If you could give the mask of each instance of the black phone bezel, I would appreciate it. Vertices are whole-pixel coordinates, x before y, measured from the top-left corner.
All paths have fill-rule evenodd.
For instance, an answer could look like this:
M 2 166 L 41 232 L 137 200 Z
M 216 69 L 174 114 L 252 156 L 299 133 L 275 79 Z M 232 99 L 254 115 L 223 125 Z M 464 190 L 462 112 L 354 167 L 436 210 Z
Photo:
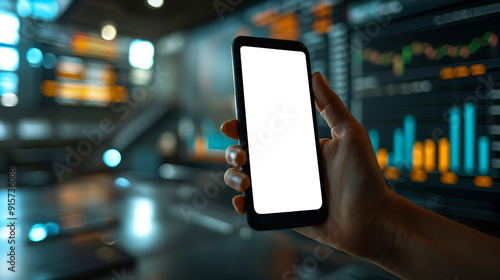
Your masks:
M 248 155 L 248 141 L 242 75 L 240 47 L 249 46 L 276 49 L 299 51 L 304 52 L 306 59 L 311 105 L 311 112 L 313 116 L 315 138 L 317 139 L 316 143 L 316 147 L 319 170 L 322 200 L 322 206 L 316 210 L 300 211 L 271 214 L 257 214 L 254 208 L 252 190 L 252 185 L 244 192 L 245 200 L 245 207 L 247 222 L 253 229 L 262 230 L 291 228 L 319 224 L 323 223 L 327 217 L 327 205 L 324 180 L 323 175 L 323 166 L 321 157 L 317 123 L 315 110 L 315 102 L 312 90 L 311 77 L 310 59 L 308 51 L 306 47 L 303 43 L 296 41 L 281 40 L 243 36 L 239 36 L 233 40 L 232 49 L 233 71 L 233 77 L 235 89 L 235 95 L 236 111 L 238 122 L 239 144 Z M 248 162 L 242 167 L 242 171 L 249 175 L 251 181 L 250 160 L 248 156 Z

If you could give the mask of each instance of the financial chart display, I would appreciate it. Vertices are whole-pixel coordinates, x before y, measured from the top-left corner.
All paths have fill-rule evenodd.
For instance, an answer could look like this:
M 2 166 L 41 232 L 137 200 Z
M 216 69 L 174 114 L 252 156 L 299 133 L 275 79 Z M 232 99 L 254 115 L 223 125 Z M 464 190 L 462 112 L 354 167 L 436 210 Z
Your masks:
M 310 53 L 312 71 L 320 71 L 343 102 L 368 131 L 380 166 L 389 186 L 399 192 L 409 191 L 416 197 L 420 195 L 422 205 L 427 207 L 432 199 L 438 204 L 452 205 L 449 212 L 456 212 L 458 205 L 496 213 L 490 220 L 500 221 L 500 209 L 497 198 L 500 193 L 500 48 L 498 43 L 500 4 L 495 1 L 413 1 L 409 0 L 333 1 L 266 1 L 225 14 L 225 19 L 191 32 L 188 52 L 189 62 L 186 66 L 186 73 L 194 73 L 202 86 L 196 89 L 193 82 L 184 94 L 186 104 L 195 97 L 206 99 L 196 111 L 194 102 L 186 105 L 198 114 L 193 120 L 196 128 L 197 144 L 204 143 L 198 150 L 209 151 L 215 146 L 206 143 L 224 143 L 216 148 L 222 152 L 227 144 L 213 137 L 219 123 L 234 115 L 230 49 L 232 39 L 240 35 L 299 40 L 306 45 Z M 319 137 L 330 137 L 330 130 L 318 115 Z M 479 204 L 470 203 L 475 199 Z
M 378 13 L 368 22 L 362 20 L 365 3 L 347 5 L 348 21 L 353 22 L 350 42 L 352 94 L 352 108 L 369 132 L 375 152 L 386 177 L 393 180 L 470 189 L 479 188 L 498 191 L 498 179 L 500 168 L 499 103 L 500 94 L 494 81 L 500 80 L 500 49 L 498 45 L 499 27 L 497 23 L 500 7 L 497 3 L 480 2 L 472 6 L 450 5 L 421 14 L 398 18 L 396 14 L 404 12 L 405 5 L 393 6 L 386 14 Z

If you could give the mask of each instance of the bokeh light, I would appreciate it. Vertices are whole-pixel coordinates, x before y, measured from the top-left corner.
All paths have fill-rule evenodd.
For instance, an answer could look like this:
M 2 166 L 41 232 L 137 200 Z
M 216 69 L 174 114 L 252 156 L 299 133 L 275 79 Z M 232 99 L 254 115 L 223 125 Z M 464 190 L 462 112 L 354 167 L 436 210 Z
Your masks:
M 28 17 L 39 20 L 46 21 L 52 21 L 56 20 L 56 19 L 59 14 L 59 4 L 57 0 L 18 0 L 16 7 L 17 13 L 22 17 Z
M 153 227 L 153 204 L 151 200 L 143 198 L 138 198 L 135 202 L 133 213 L 133 233 L 138 237 L 142 237 L 147 236 L 152 233 Z
M 137 39 L 136 39 L 131 42 L 129 50 L 129 62 L 132 67 L 143 69 L 150 69 L 153 65 L 154 61 L 153 56 L 154 58 L 154 46 L 151 42 Z
M 56 66 L 57 62 L 57 57 L 52 53 L 47 53 L 44 55 L 43 62 L 43 67 L 47 69 L 52 69 Z
M 45 228 L 47 232 L 47 235 L 52 236 L 57 236 L 60 232 L 60 228 L 58 224 L 54 222 L 50 222 L 45 224 Z
M 121 177 L 119 177 L 115 180 L 114 184 L 116 184 L 114 185 L 120 188 L 129 188 L 131 184 L 130 181 L 125 178 Z
M 117 34 L 117 31 L 115 26 L 112 23 L 108 23 L 104 25 L 103 26 L 101 30 L 101 35 L 104 40 L 106 40 L 110 41 L 115 39 Z
M 18 0 L 17 2 L 16 9 L 19 16 L 23 17 L 27 17 L 31 16 L 32 12 L 32 10 L 31 1 L 27 0 Z
M 4 122 L 5 121 L 0 120 L 0 140 L 8 140 L 11 136 L 10 126 L 9 124 Z
M 29 62 L 32 67 L 36 67 L 40 66 L 43 60 L 43 54 L 41 50 L 37 48 L 31 48 L 27 51 L 26 58 L 28 62 Z
M 110 149 L 106 151 L 103 156 L 103 160 L 106 165 L 110 167 L 116 167 L 121 161 L 121 155 L 119 151 L 115 149 Z
M 9 107 L 14 107 L 18 105 L 19 100 L 17 95 L 12 93 L 4 93 L 1 97 L 1 102 L 2 106 Z
M 18 42 L 20 37 L 19 36 L 20 22 L 17 16 L 13 14 L 2 11 L 0 11 L 0 43 L 11 45 L 16 45 Z
M 163 6 L 164 2 L 163 0 L 147 0 L 148 5 L 153 8 L 159 8 Z
M 12 72 L 0 72 L 0 95 L 4 94 L 5 93 L 17 93 L 18 90 L 19 78 L 17 74 Z
M 38 242 L 44 240 L 47 236 L 47 230 L 43 224 L 34 224 L 31 228 L 28 235 L 29 235 L 29 239 L 33 242 Z
M 0 47 L 0 70 L 9 71 L 15 71 L 18 69 L 19 65 L 19 54 L 18 50 L 13 48 L 7 47 Z

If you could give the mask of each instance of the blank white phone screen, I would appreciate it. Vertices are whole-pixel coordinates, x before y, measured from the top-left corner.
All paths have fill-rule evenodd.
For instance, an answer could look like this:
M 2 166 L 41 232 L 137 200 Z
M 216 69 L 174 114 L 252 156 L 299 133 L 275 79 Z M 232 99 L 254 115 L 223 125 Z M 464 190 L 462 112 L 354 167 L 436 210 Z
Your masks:
M 255 211 L 259 214 L 266 214 L 312 210 L 318 210 L 322 204 L 319 170 L 310 95 L 307 65 L 305 53 L 298 51 L 283 50 L 244 46 L 240 48 L 244 97 L 250 164 L 251 181 Z

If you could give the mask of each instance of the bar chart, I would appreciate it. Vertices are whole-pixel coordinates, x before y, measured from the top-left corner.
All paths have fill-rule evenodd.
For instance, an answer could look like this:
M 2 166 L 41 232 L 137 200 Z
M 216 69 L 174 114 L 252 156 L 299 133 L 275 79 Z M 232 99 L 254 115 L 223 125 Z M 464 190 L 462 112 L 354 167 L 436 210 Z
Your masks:
M 376 128 L 369 129 L 369 135 L 380 166 L 387 178 L 393 180 L 397 179 L 405 173 L 409 175 L 411 180 L 417 182 L 426 182 L 429 174 L 440 175 L 441 184 L 454 185 L 458 182 L 458 176 L 472 176 L 475 187 L 492 188 L 493 180 L 490 176 L 490 140 L 488 135 L 476 135 L 476 105 L 470 101 L 460 105 L 452 106 L 448 112 L 448 137 L 431 137 L 424 139 L 417 139 L 416 135 L 417 129 L 417 119 L 411 114 L 407 114 L 403 119 L 402 127 L 398 127 L 393 130 L 392 141 L 392 152 L 380 145 L 380 133 Z

